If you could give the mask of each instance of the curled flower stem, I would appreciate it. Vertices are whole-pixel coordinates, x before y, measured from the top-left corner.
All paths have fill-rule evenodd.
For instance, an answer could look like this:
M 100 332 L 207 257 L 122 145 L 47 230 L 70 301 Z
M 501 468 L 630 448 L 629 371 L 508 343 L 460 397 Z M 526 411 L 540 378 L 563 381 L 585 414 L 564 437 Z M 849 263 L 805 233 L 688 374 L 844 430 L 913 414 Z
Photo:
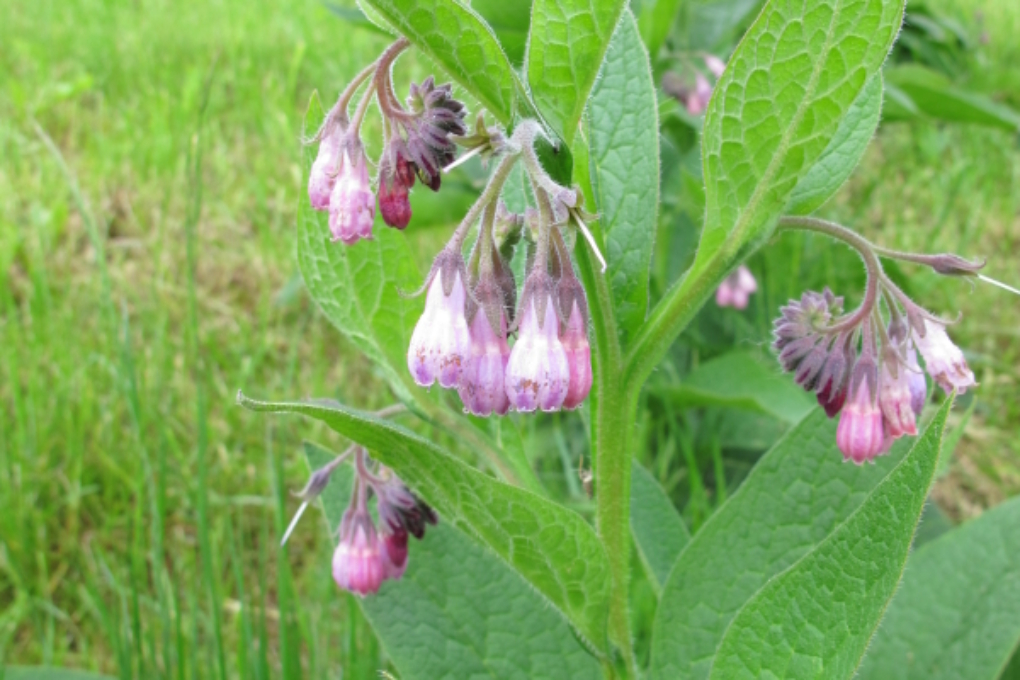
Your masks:
M 867 274 L 865 294 L 860 306 L 854 312 L 839 319 L 836 323 L 821 330 L 827 333 L 835 333 L 856 326 L 868 318 L 878 299 L 879 282 L 885 275 L 873 245 L 867 240 L 851 230 L 837 224 L 816 218 L 786 216 L 779 219 L 779 229 L 811 231 L 828 235 L 847 244 L 856 250 L 864 262 Z

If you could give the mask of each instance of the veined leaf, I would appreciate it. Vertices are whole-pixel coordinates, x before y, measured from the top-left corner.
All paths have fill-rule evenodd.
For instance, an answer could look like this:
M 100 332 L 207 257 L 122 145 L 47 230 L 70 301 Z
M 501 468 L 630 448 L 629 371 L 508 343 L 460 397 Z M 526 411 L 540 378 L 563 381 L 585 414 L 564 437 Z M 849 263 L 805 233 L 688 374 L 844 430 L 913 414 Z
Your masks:
M 797 184 L 822 155 L 867 81 L 879 71 L 899 28 L 903 12 L 903 0 L 828 0 L 807 3 L 796 0 L 771 0 L 735 50 L 711 100 L 704 123 L 702 151 L 706 192 L 706 219 L 697 256 L 687 279 L 693 281 L 725 245 L 729 254 L 734 256 L 743 247 L 756 245 L 768 237 Z
M 648 310 L 649 278 L 659 198 L 659 147 L 656 96 L 648 59 L 632 14 L 628 10 L 619 23 L 589 105 L 588 124 L 590 151 L 590 173 L 598 204 L 608 266 L 607 274 L 612 284 L 616 321 L 624 336 L 633 331 L 643 322 Z
M 515 98 L 520 89 L 517 79 L 503 50 L 488 24 L 470 7 L 455 0 L 361 0 L 374 9 L 401 34 L 449 72 L 453 79 L 468 90 L 502 123 L 509 124 L 513 118 Z
M 547 121 L 564 141 L 570 146 L 615 29 L 626 4 L 623 0 L 534 0 L 527 56 L 527 74 L 531 93 L 539 109 Z
M 915 530 L 934 476 L 947 415 L 953 401 L 948 399 L 902 461 L 869 493 L 864 502 L 821 542 L 786 571 L 769 581 L 742 607 L 729 626 L 717 650 L 710 677 L 729 680 L 741 678 L 782 677 L 841 679 L 854 677 L 869 642 L 901 578 Z
M 909 559 L 902 586 L 895 596 L 857 677 L 866 680 L 890 678 L 937 680 L 963 678 L 970 680 L 994 680 L 999 677 L 1020 641 L 1020 498 L 1015 498 L 918 549 Z
M 397 394 L 405 401 L 410 401 L 406 357 L 410 336 L 423 308 L 423 300 L 401 297 L 400 290 L 414 290 L 422 280 L 403 234 L 380 224 L 375 226 L 373 239 L 348 247 L 331 241 L 327 213 L 313 210 L 303 195 L 298 210 L 298 262 L 307 290 L 330 321 L 356 344 L 377 366 Z M 314 94 L 305 117 L 305 135 L 310 135 L 322 121 L 324 114 L 318 96 Z M 306 147 L 306 177 L 315 155 L 314 147 Z
M 632 467 L 631 490 L 631 526 L 638 551 L 654 589 L 659 593 L 680 553 L 690 540 L 690 535 L 675 507 L 650 472 L 635 460 Z
M 314 418 L 369 450 L 373 457 L 392 468 L 412 488 L 437 509 L 444 519 L 483 542 L 522 576 L 573 625 L 582 638 L 596 650 L 607 652 L 606 629 L 610 581 L 607 556 L 593 529 L 578 514 L 524 490 L 500 482 L 453 458 L 433 443 L 397 425 L 335 403 L 259 402 L 238 394 L 238 403 L 254 411 L 299 414 Z
M 666 582 L 657 612 L 652 641 L 651 677 L 662 680 L 678 678 L 707 678 L 724 631 L 747 601 L 770 580 L 809 553 L 853 513 L 902 460 L 911 443 L 903 438 L 873 465 L 858 467 L 844 462 L 835 440 L 836 424 L 818 408 L 761 458 L 735 494 L 709 519 L 687 546 Z
M 750 352 L 736 351 L 700 364 L 679 385 L 654 388 L 655 393 L 668 397 L 678 406 L 727 406 L 765 413 L 791 424 L 800 422 L 815 406 L 815 400 L 779 371 L 774 361 L 767 364 Z
M 429 528 L 423 541 L 411 541 L 407 570 L 400 581 L 386 581 L 378 594 L 360 600 L 362 608 L 404 680 L 431 680 L 493 677 L 519 679 L 599 678 L 598 661 L 582 647 L 567 625 L 527 583 L 508 566 L 441 518 L 439 526 Z M 347 465 L 340 467 L 320 497 L 331 530 L 336 531 L 351 496 L 353 470 Z M 327 463 L 334 455 L 319 447 L 305 443 L 305 452 L 312 470 Z
M 791 197 L 787 210 L 791 214 L 806 215 L 821 207 L 847 180 L 863 156 L 878 126 L 881 116 L 883 92 L 882 78 L 880 73 L 871 78 L 851 106 L 822 155 L 809 171 L 798 183 Z

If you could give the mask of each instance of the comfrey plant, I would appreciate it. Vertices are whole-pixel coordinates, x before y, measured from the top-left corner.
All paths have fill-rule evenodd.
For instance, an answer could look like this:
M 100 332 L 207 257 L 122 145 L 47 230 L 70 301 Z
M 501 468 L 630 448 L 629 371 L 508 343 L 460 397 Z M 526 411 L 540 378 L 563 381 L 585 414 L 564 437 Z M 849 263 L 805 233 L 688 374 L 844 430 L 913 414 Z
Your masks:
M 952 608 L 919 552 L 900 590 L 926 597 L 893 601 L 936 469 L 951 397 L 977 384 L 960 350 L 947 338 L 945 321 L 914 302 L 884 273 L 882 258 L 928 265 L 938 274 L 980 279 L 979 266 L 956 256 L 900 253 L 882 249 L 845 227 L 810 217 L 848 178 L 879 123 L 883 92 L 880 69 L 902 23 L 903 0 L 768 2 L 727 62 L 695 52 L 716 82 L 702 84 L 688 115 L 704 113 L 700 137 L 704 206 L 700 240 L 689 269 L 652 304 L 649 281 L 658 219 L 661 172 L 659 103 L 648 54 L 657 57 L 671 25 L 662 3 L 649 3 L 637 18 L 622 0 L 533 0 L 524 68 L 514 69 L 497 32 L 463 3 L 363 1 L 366 14 L 397 39 L 346 87 L 327 113 L 314 97 L 305 124 L 316 131 L 307 147 L 308 201 L 300 208 L 297 253 L 305 285 L 325 315 L 365 354 L 400 405 L 374 414 L 329 401 L 259 402 L 239 394 L 240 404 L 257 411 L 297 413 L 319 420 L 354 443 L 341 457 L 306 444 L 313 473 L 300 508 L 319 498 L 338 541 L 332 570 L 338 586 L 355 594 L 401 677 L 596 678 L 899 677 L 904 663 L 932 669 L 969 634 L 981 635 L 991 653 L 967 661 L 965 677 L 993 677 L 1017 640 L 936 614 Z M 743 262 L 782 229 L 819 232 L 857 249 L 868 272 L 861 304 L 849 313 L 833 291 L 807 292 L 781 310 L 773 345 L 782 365 L 819 403 L 760 460 L 735 493 L 692 538 L 669 498 L 634 456 L 645 446 L 639 428 L 642 389 L 698 311 L 714 295 L 718 305 L 745 308 L 758 283 Z M 450 190 L 441 177 L 471 156 L 481 156 L 489 173 L 483 188 L 422 277 L 403 229 L 417 224 L 410 195 L 416 180 L 433 191 Z M 575 416 L 588 432 L 581 482 L 569 506 L 535 473 L 525 445 Z M 472 127 L 452 85 L 413 84 L 405 107 L 394 93 L 392 65 L 411 46 L 425 55 L 480 107 Z M 373 100 L 382 118 L 381 156 L 370 161 L 360 130 Z M 960 545 L 978 544 L 993 521 L 949 534 Z M 953 597 L 988 595 L 962 571 Z M 947 393 L 929 407 L 925 372 Z M 636 625 L 631 613 L 647 610 L 653 596 L 654 621 Z M 525 439 L 517 426 L 537 420 L 536 437 Z M 576 410 L 553 421 L 532 412 Z M 931 627 L 923 644 L 915 642 L 918 625 Z M 382 220 L 393 229 L 374 229 L 376 203 Z M 651 588 L 631 588 L 637 573 Z

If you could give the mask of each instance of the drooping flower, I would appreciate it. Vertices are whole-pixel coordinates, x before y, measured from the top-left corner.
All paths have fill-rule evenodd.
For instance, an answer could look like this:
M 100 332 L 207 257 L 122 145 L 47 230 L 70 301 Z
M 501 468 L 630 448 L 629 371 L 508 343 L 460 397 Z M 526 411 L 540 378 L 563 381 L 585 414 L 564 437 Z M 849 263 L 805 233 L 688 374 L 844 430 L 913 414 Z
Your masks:
M 405 144 L 399 137 L 395 137 L 388 145 L 383 154 L 379 170 L 379 209 L 384 221 L 387 225 L 402 230 L 408 225 L 412 216 L 409 194 L 415 180 L 413 164 L 408 158 Z
M 917 434 L 916 418 L 912 405 L 912 396 L 910 382 L 910 370 L 895 357 L 887 354 L 882 363 L 879 381 L 879 405 L 884 416 L 887 436 L 898 438 L 905 434 L 913 436 Z
M 356 510 L 352 507 L 346 513 L 342 524 L 340 541 L 334 553 L 332 564 L 333 577 L 338 586 L 343 589 L 361 596 L 378 592 L 380 586 L 386 578 L 391 567 L 389 559 L 382 548 L 374 525 L 368 513 Z
M 470 326 L 470 352 L 458 388 L 458 392 L 466 410 L 477 416 L 487 416 L 491 414 L 505 415 L 511 406 L 505 390 L 505 374 L 510 355 L 510 349 L 507 342 L 507 320 L 501 304 L 502 292 L 497 288 L 491 292 L 498 298 L 500 306 L 497 311 L 499 327 L 495 329 L 483 306 L 477 310 Z M 481 301 L 480 293 L 476 292 L 476 296 Z
M 590 346 L 588 336 L 588 310 L 584 290 L 571 271 L 566 271 L 558 286 L 558 299 L 561 311 L 566 317 L 560 333 L 560 339 L 566 354 L 569 373 L 569 386 L 562 408 L 569 410 L 577 408 L 588 397 L 593 381 Z M 570 266 L 568 261 L 565 266 Z
M 969 368 L 962 352 L 949 338 L 943 325 L 924 319 L 924 336 L 918 333 L 916 327 L 913 336 L 918 348 L 925 361 L 927 371 L 948 395 L 955 389 L 961 395 L 968 389 L 977 385 L 973 372 Z
M 877 368 L 873 359 L 869 354 L 861 357 L 854 370 L 851 380 L 849 398 L 842 411 L 837 430 L 837 444 L 846 459 L 860 465 L 875 458 L 888 450 L 883 424 L 883 414 L 877 402 L 876 386 L 878 381 Z
M 908 348 L 906 354 L 907 362 L 906 366 L 908 384 L 911 395 L 911 408 L 916 417 L 920 416 L 924 406 L 927 396 L 927 384 L 923 373 L 918 363 L 916 350 L 908 342 Z
M 383 534 L 383 545 L 388 561 L 387 579 L 399 580 L 403 575 L 406 569 L 408 556 L 408 532 L 402 528 Z
M 329 208 L 329 226 L 334 240 L 339 240 L 348 245 L 352 245 L 362 238 L 371 238 L 372 229 L 375 212 L 375 197 L 370 188 L 366 157 L 360 148 L 344 149 L 341 155 L 340 168 L 330 197 Z
M 380 519 L 391 532 L 405 531 L 420 540 L 424 535 L 427 525 L 435 525 L 438 519 L 434 510 L 426 503 L 407 488 L 403 481 L 387 468 L 381 466 L 377 476 L 373 481 L 372 487 L 377 496 L 377 509 Z
M 463 369 L 471 352 L 471 337 L 465 314 L 466 298 L 464 261 L 458 253 L 443 250 L 437 258 L 427 281 L 428 289 L 424 313 L 415 327 L 408 350 L 408 367 L 416 383 L 424 387 L 431 386 L 436 380 L 443 388 L 453 388 L 459 384 Z
M 745 265 L 740 265 L 735 272 L 726 278 L 716 290 L 716 304 L 722 307 L 731 306 L 737 309 L 746 309 L 750 295 L 757 291 L 757 284 L 753 275 Z
M 519 411 L 530 412 L 539 409 L 546 411 L 558 411 L 563 404 L 569 388 L 570 370 L 566 352 L 559 338 L 559 322 L 548 276 L 542 272 L 533 271 L 523 296 L 518 339 L 512 349 L 506 372 L 505 387 L 512 407 Z
M 331 196 L 336 180 L 335 172 L 343 133 L 342 126 L 338 123 L 332 123 L 327 119 L 326 128 L 320 141 L 318 152 L 310 170 L 308 184 L 308 193 L 312 209 L 325 211 L 329 209 Z

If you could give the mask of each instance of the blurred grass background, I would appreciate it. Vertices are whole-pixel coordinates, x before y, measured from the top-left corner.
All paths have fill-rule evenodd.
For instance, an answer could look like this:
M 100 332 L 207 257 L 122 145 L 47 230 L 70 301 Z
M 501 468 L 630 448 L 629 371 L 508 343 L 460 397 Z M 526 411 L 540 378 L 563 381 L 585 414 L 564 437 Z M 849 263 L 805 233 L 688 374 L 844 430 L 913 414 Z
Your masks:
M 176 3 L 169 0 L 10 0 L 0 5 L 0 663 L 39 663 L 92 669 L 126 677 L 338 677 L 375 678 L 386 659 L 351 598 L 336 589 L 329 574 L 330 538 L 307 518 L 284 552 L 276 544 L 296 504 L 286 493 L 306 480 L 300 439 L 330 439 L 312 422 L 260 417 L 234 407 L 234 394 L 241 385 L 275 397 L 333 396 L 367 408 L 385 405 L 387 396 L 353 348 L 317 314 L 296 279 L 292 233 L 297 201 L 304 199 L 299 169 L 301 118 L 313 88 L 330 96 L 384 45 L 385 39 L 340 21 L 319 3 L 261 0 Z M 821 213 L 855 227 L 886 246 L 989 257 L 986 274 L 1017 285 L 1020 276 L 1020 148 L 1015 134 L 983 128 L 920 123 L 885 125 L 853 179 Z M 954 332 L 982 383 L 974 416 L 934 497 L 951 518 L 962 521 L 1020 491 L 1019 403 L 1020 303 L 1003 292 L 903 268 L 913 294 L 936 312 L 966 315 Z M 828 284 L 853 300 L 861 285 L 861 268 L 848 251 L 811 237 L 785 236 L 749 263 L 763 285 L 748 312 L 708 309 L 682 345 L 693 364 L 731 345 L 764 345 L 777 306 L 807 288 Z M 933 3 L 983 39 L 973 54 L 968 87 L 1020 107 L 1020 6 L 1013 0 L 942 0 Z M 711 479 L 714 458 L 694 451 L 676 460 L 677 480 Z M 678 493 L 695 527 L 720 498 L 710 482 L 703 498 Z M 440 230 L 414 237 L 438 242 Z

